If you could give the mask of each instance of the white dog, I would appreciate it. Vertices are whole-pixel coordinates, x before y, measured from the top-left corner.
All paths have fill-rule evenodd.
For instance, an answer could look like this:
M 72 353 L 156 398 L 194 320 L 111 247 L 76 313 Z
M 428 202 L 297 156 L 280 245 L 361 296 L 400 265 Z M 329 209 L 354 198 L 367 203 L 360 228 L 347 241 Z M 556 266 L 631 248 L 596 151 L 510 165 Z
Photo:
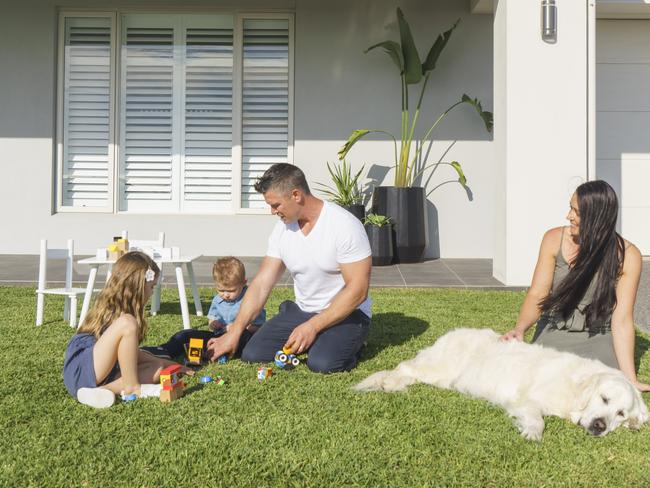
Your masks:
M 596 436 L 603 436 L 621 425 L 636 430 L 649 419 L 650 415 L 641 395 L 621 371 L 611 368 L 596 360 L 582 358 L 573 354 L 517 341 L 500 342 L 498 333 L 488 329 L 456 329 L 439 338 L 434 345 L 419 352 L 414 359 L 402 362 L 394 370 L 375 373 L 354 387 L 362 391 L 372 390 L 399 391 L 414 383 L 421 382 L 442 388 L 451 389 L 487 400 L 505 409 L 514 420 L 523 437 L 532 440 L 541 440 L 544 427 L 543 416 L 552 415 L 567 419 Z

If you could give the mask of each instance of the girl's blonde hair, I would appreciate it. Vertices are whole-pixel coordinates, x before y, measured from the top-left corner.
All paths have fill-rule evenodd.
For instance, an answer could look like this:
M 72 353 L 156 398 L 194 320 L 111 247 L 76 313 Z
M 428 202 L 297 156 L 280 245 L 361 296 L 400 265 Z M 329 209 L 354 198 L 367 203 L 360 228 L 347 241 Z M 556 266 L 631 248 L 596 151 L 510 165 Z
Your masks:
M 91 333 L 98 339 L 106 328 L 124 313 L 133 314 L 138 324 L 140 342 L 146 337 L 147 325 L 144 315 L 145 301 L 145 286 L 148 281 L 156 280 L 160 274 L 160 270 L 156 263 L 147 255 L 141 252 L 134 251 L 124 254 L 114 265 L 111 276 L 105 287 L 98 296 L 93 307 L 84 320 L 79 329 L 78 333 Z

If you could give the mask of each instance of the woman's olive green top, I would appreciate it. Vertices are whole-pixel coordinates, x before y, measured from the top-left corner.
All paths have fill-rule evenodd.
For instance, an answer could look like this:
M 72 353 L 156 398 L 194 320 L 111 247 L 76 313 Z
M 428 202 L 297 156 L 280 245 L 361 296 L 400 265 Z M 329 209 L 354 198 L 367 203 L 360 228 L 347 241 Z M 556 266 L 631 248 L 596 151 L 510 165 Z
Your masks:
M 599 360 L 611 367 L 618 368 L 618 363 L 615 356 L 611 334 L 610 319 L 588 330 L 584 310 L 593 300 L 598 274 L 596 273 L 579 305 L 567 319 L 551 314 L 545 314 L 539 319 L 533 340 L 534 343 L 564 351 L 575 353 L 580 356 Z M 570 270 L 570 266 L 563 256 L 560 245 L 556 258 L 552 286 L 554 290 L 566 278 Z M 563 229 L 562 241 L 564 238 L 565 229 Z

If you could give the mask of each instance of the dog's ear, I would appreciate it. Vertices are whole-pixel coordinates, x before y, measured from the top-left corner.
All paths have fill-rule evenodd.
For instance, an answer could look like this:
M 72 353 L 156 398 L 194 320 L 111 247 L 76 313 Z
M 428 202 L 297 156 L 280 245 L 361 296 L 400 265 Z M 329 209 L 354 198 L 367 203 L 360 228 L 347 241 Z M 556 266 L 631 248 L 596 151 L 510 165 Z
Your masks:
M 629 429 L 637 430 L 650 419 L 650 413 L 639 391 L 633 387 L 635 397 L 635 401 L 633 409 L 629 414 L 629 418 L 622 424 Z
M 600 379 L 598 375 L 589 375 L 576 383 L 576 393 L 570 413 L 570 418 L 573 423 L 577 423 L 580 419 L 583 411 L 584 411 L 595 392 Z

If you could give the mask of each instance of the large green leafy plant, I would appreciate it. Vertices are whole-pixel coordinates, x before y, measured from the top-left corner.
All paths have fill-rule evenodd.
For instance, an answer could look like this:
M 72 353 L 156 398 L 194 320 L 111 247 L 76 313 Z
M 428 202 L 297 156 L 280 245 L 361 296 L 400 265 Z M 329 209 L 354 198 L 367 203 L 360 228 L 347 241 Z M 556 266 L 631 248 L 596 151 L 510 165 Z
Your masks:
M 448 165 L 456 171 L 459 185 L 466 186 L 466 179 L 461 166 L 457 161 L 446 162 L 441 160 L 428 166 L 423 159 L 422 151 L 426 143 L 431 141 L 431 134 L 450 111 L 464 103 L 473 107 L 481 118 L 488 132 L 492 130 L 492 113 L 483 110 L 480 101 L 465 94 L 438 117 L 429 128 L 421 139 L 415 139 L 418 120 L 427 83 L 440 55 L 444 49 L 459 21 L 448 30 L 438 36 L 429 51 L 423 63 L 415 46 L 410 28 L 400 8 L 397 8 L 397 16 L 400 38 L 400 42 L 389 40 L 378 43 L 366 49 L 365 53 L 380 47 L 388 54 L 399 70 L 401 81 L 401 131 L 399 145 L 394 135 L 384 130 L 376 129 L 362 129 L 354 130 L 338 154 L 342 160 L 358 140 L 370 133 L 382 133 L 392 137 L 395 149 L 395 175 L 394 186 L 399 187 L 411 187 L 427 169 L 435 170 L 441 164 Z M 422 85 L 414 112 L 412 116 L 409 107 L 409 85 Z

